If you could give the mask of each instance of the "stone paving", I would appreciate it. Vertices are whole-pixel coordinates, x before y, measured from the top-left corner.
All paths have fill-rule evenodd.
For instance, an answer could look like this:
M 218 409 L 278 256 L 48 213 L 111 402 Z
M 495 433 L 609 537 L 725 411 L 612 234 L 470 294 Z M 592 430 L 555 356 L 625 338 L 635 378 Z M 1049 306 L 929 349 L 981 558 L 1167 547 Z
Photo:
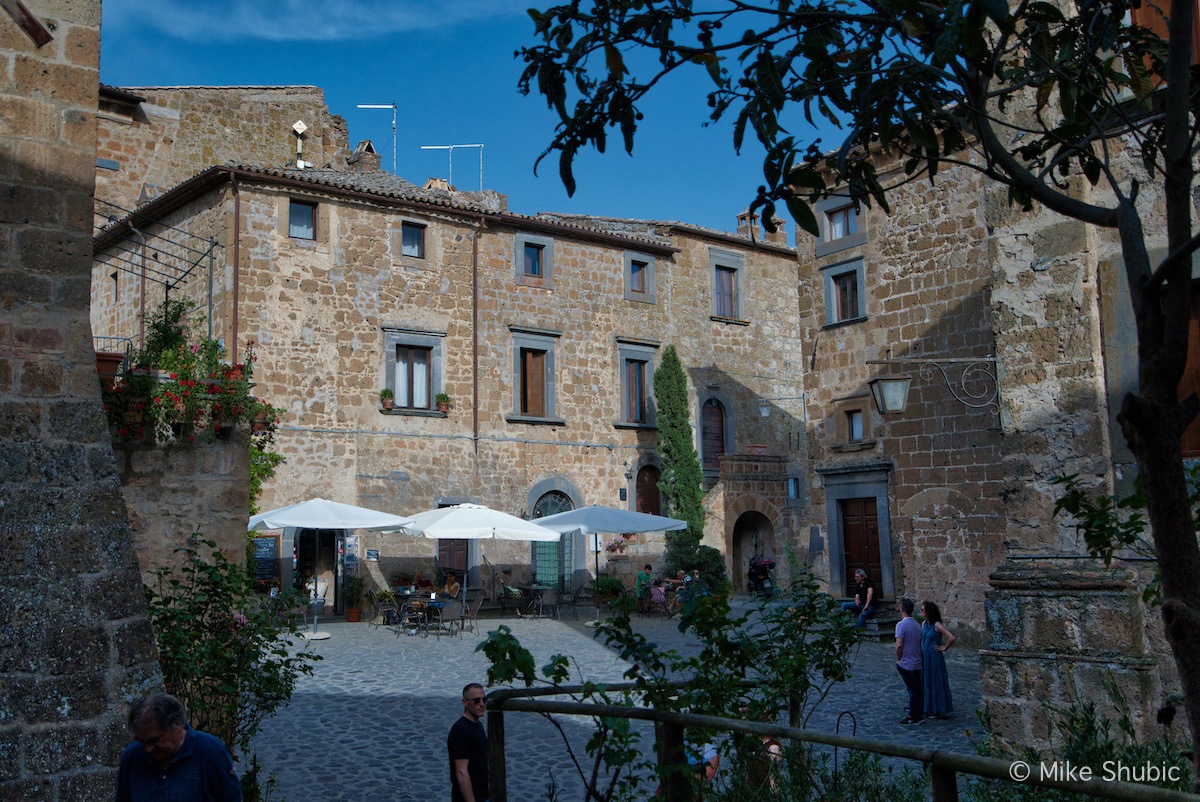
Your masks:
M 474 648 L 500 622 L 508 625 L 541 666 L 555 653 L 569 654 L 588 680 L 620 682 L 625 664 L 593 638 L 593 629 L 583 626 L 592 609 L 581 608 L 579 621 L 566 620 L 482 619 L 479 636 L 428 638 L 395 635 L 391 629 L 322 618 L 321 629 L 331 634 L 330 640 L 310 642 L 309 648 L 323 656 L 311 677 L 302 677 L 289 707 L 265 722 L 254 745 L 265 777 L 274 773 L 277 784 L 272 800 L 294 802 L 427 802 L 449 798 L 449 773 L 445 742 L 448 728 L 461 713 L 460 690 L 468 681 L 486 682 L 487 659 Z M 971 754 L 979 729 L 974 713 L 979 703 L 978 656 L 972 651 L 955 648 L 946 654 L 957 713 L 947 720 L 928 720 L 915 727 L 899 726 L 907 696 L 895 668 L 894 645 L 863 642 L 855 650 L 853 677 L 832 691 L 809 723 L 809 727 L 833 732 L 842 711 L 850 711 L 854 718 L 842 717 L 841 733 L 863 737 Z M 553 778 L 563 800 L 582 799 L 582 787 L 558 732 L 539 716 L 512 714 L 507 717 L 509 800 L 524 802 L 546 799 L 546 788 Z M 635 618 L 635 627 L 652 641 L 685 654 L 699 649 L 696 639 L 678 632 L 676 621 L 660 618 Z M 589 718 L 567 719 L 564 728 L 579 755 L 593 730 Z

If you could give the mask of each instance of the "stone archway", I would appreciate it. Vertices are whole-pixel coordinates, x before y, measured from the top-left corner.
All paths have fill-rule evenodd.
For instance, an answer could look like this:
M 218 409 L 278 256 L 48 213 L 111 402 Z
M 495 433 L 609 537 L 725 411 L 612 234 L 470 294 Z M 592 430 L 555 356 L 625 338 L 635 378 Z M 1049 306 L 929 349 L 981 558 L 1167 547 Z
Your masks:
M 779 557 L 774 526 L 766 516 L 760 512 L 753 510 L 741 514 L 735 522 L 732 535 L 732 547 L 731 551 L 732 571 L 730 578 L 735 592 L 742 592 L 746 590 L 747 571 L 750 557 L 761 555 Z

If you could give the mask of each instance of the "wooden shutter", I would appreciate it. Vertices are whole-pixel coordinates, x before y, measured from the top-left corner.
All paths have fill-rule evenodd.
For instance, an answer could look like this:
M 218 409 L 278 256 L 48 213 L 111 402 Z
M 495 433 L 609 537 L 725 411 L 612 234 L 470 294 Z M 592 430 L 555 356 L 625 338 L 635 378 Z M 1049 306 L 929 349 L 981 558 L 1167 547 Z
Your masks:
M 546 387 L 545 366 L 545 352 L 525 348 L 522 352 L 522 414 L 545 417 L 546 413 L 546 405 L 545 392 Z
M 714 399 L 710 399 L 705 404 L 702 411 L 702 424 L 701 444 L 703 453 L 703 468 L 708 469 L 719 469 L 719 458 L 724 452 L 724 410 L 722 405 Z

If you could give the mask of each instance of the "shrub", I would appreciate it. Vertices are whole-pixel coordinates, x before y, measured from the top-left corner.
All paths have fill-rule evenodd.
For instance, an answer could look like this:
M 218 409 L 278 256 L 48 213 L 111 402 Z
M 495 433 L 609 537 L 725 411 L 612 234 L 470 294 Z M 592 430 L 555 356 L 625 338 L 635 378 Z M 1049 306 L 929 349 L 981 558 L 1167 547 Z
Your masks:
M 192 725 L 221 739 L 231 750 L 246 756 L 262 720 L 289 701 L 299 675 L 312 673 L 312 662 L 322 658 L 309 652 L 290 652 L 294 637 L 298 635 L 285 612 L 303 602 L 295 590 L 287 589 L 266 604 L 260 602 L 244 567 L 227 559 L 212 541 L 201 539 L 198 533 L 194 540 L 207 554 L 190 547 L 176 550 L 183 557 L 179 568 L 161 567 L 145 590 L 166 690 L 185 703 Z

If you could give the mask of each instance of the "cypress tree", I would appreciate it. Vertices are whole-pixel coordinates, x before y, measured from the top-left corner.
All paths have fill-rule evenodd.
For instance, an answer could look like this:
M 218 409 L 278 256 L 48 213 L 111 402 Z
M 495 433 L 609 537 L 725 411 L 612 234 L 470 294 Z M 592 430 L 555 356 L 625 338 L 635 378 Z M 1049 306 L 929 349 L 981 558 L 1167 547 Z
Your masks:
M 702 470 L 695 446 L 688 408 L 687 379 L 674 346 L 670 345 L 664 350 L 661 361 L 654 374 L 654 392 L 657 410 L 658 444 L 662 461 L 659 485 L 665 515 L 687 521 L 688 529 L 667 533 L 666 569 L 670 573 L 690 567 L 703 534 L 704 516 L 702 496 Z

